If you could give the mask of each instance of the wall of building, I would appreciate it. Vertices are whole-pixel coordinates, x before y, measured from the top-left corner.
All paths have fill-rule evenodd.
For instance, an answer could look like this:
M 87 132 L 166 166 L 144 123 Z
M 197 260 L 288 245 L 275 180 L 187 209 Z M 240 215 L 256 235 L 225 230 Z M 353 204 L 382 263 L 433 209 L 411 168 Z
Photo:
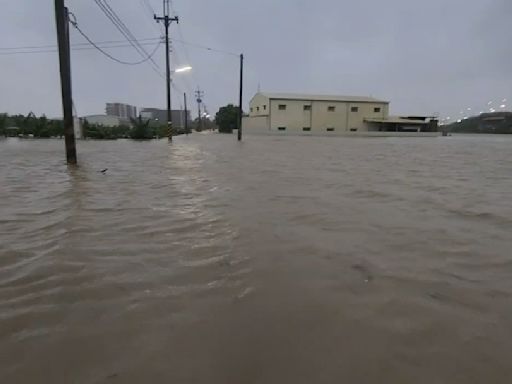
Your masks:
M 249 116 L 247 117 L 243 117 L 242 122 L 243 133 L 254 134 L 260 134 L 269 133 L 269 116 Z
M 270 100 L 270 129 L 273 131 L 281 131 L 284 127 L 286 132 L 293 132 L 291 133 L 303 132 L 303 127 L 311 127 L 312 123 L 311 116 L 311 111 L 304 111 L 304 105 L 311 105 L 311 102 L 299 100 Z M 284 110 L 280 109 L 280 105 L 286 106 Z
M 348 117 L 346 125 L 346 131 L 368 131 L 368 125 L 364 121 L 365 118 L 387 118 L 389 115 L 389 105 L 385 103 L 348 103 Z M 357 112 L 352 112 L 352 108 L 357 108 Z M 381 109 L 376 112 L 375 108 Z
M 167 122 L 167 110 L 160 109 L 154 108 L 143 108 L 141 111 L 141 115 L 143 119 L 151 119 L 158 122 L 160 124 L 165 125 Z M 171 113 L 172 122 L 174 127 L 180 127 L 184 126 L 185 120 L 185 114 L 184 110 L 172 110 Z M 187 116 L 189 124 L 191 120 L 191 111 L 187 109 Z
M 270 102 L 268 98 L 261 94 L 256 94 L 250 102 L 250 106 L 249 115 L 252 116 L 267 116 L 269 115 L 270 107 Z
M 286 100 L 277 100 L 272 99 L 270 102 L 270 129 L 273 131 L 278 131 L 294 133 L 315 134 L 333 134 L 354 131 L 367 131 L 367 126 L 364 122 L 364 118 L 384 118 L 388 116 L 389 110 L 389 104 L 381 102 L 352 102 L 330 101 Z M 286 110 L 280 109 L 280 105 L 286 105 Z M 357 111 L 353 111 L 352 108 L 357 108 Z
M 348 104 L 344 102 L 315 101 L 312 103 L 313 119 L 313 131 L 316 133 L 334 133 L 346 130 L 347 114 L 347 108 Z

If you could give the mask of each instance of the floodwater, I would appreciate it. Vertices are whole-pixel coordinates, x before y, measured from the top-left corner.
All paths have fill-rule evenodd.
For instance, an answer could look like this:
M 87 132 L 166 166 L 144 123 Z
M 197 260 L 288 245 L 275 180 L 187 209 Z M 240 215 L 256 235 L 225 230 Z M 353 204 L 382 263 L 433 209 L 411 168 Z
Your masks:
M 66 168 L 62 140 L 0 140 L 0 383 L 202 383 L 226 384 L 271 383 L 448 383 L 512 383 L 512 136 L 456 136 L 445 138 L 352 138 L 247 136 L 241 144 L 232 135 L 198 134 L 176 138 L 174 142 L 78 142 L 80 168 Z

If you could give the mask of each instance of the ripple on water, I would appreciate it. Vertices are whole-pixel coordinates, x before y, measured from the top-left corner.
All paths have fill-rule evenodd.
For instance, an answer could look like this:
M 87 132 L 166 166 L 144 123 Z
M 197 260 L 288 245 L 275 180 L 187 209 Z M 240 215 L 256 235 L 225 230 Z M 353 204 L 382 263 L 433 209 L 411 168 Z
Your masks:
M 509 357 L 512 353 L 510 298 L 512 293 L 510 245 L 511 226 L 510 141 L 457 138 L 425 140 L 279 137 L 249 137 L 240 145 L 229 135 L 195 135 L 177 138 L 174 142 L 79 142 L 80 168 L 67 169 L 62 158 L 62 141 L 0 141 L 0 382 L 103 382 L 114 378 L 121 382 L 207 382 L 211 383 L 278 382 L 410 382 L 419 377 L 421 382 L 510 382 Z M 97 170 L 109 168 L 105 176 Z

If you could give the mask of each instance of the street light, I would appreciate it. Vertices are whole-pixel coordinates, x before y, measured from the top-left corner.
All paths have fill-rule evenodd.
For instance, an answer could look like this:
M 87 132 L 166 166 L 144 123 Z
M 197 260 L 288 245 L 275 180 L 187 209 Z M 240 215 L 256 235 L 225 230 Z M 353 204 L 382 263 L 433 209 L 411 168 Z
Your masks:
M 189 71 L 193 68 L 190 66 L 186 66 L 184 67 L 178 68 L 173 71 L 175 73 L 177 73 Z

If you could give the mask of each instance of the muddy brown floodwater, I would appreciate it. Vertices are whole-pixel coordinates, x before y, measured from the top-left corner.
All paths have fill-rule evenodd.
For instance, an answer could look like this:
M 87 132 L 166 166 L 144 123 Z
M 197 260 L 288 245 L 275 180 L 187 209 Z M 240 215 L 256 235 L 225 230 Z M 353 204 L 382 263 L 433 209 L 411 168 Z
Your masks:
M 177 138 L 170 147 L 165 140 L 149 142 L 78 142 L 80 168 L 68 169 L 64 163 L 64 142 L 57 140 L 0 139 L 0 383 L 187 383 L 208 384 L 291 383 L 404 383 L 427 384 L 512 383 L 512 136 L 456 136 L 444 138 L 333 138 L 247 136 L 242 144 L 227 135 L 196 134 Z

